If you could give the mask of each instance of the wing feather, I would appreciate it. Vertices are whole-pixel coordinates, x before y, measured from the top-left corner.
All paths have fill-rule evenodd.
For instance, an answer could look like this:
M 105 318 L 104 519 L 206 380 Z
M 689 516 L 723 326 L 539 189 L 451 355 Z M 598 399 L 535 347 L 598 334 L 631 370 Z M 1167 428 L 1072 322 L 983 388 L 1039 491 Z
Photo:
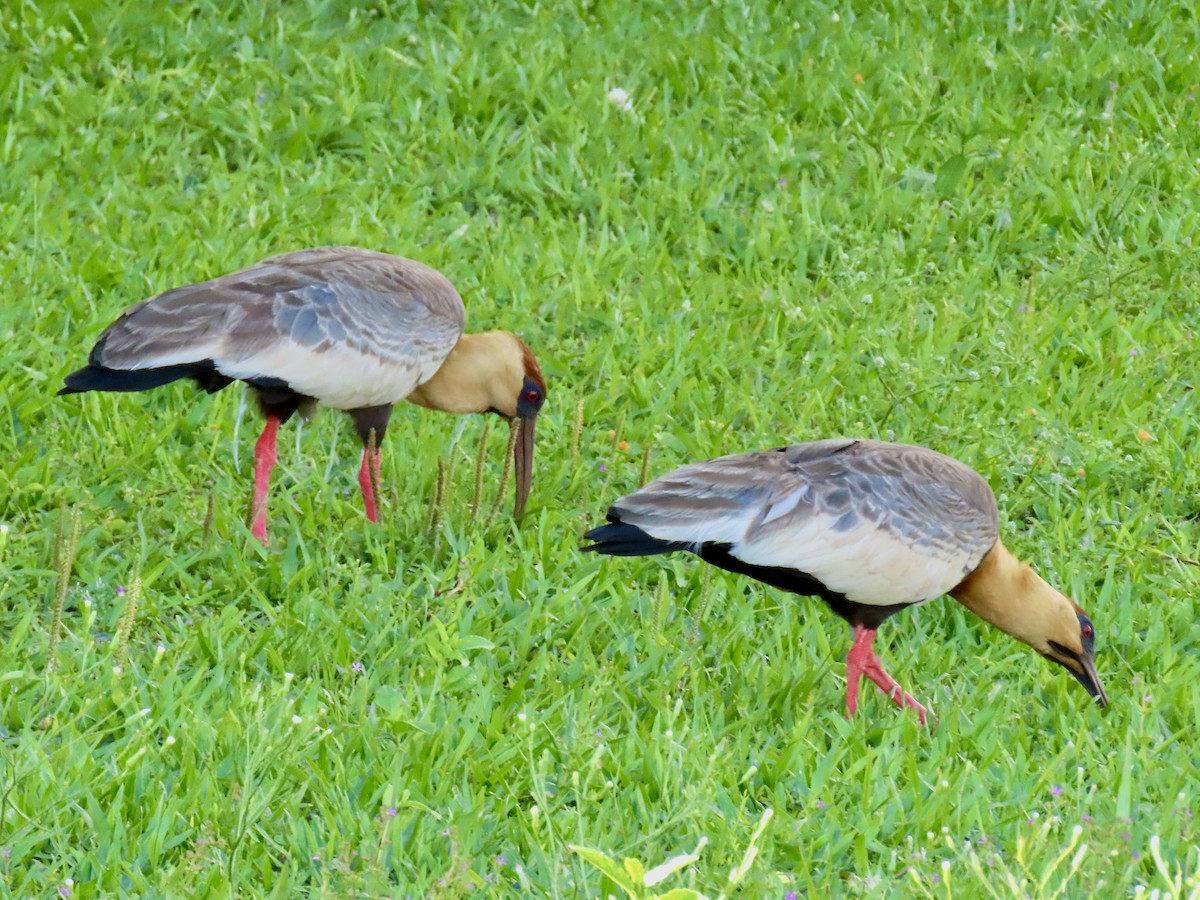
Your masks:
M 292 389 L 338 409 L 397 402 L 434 374 L 461 336 L 466 316 L 462 301 L 452 284 L 435 270 L 412 260 L 349 247 L 327 247 L 279 255 L 233 273 L 194 285 L 170 290 L 127 309 L 101 336 L 90 357 L 91 364 L 121 370 L 156 368 L 210 360 L 221 374 L 240 379 L 270 378 L 285 381 Z
M 998 537 L 998 513 L 987 481 L 964 464 L 924 448 L 870 441 L 832 440 L 726 457 L 685 466 L 617 501 L 610 514 L 658 539 L 691 544 L 728 544 L 730 555 L 750 565 L 793 569 L 818 579 L 826 588 L 854 602 L 875 605 L 922 602 L 947 592 L 978 566 Z

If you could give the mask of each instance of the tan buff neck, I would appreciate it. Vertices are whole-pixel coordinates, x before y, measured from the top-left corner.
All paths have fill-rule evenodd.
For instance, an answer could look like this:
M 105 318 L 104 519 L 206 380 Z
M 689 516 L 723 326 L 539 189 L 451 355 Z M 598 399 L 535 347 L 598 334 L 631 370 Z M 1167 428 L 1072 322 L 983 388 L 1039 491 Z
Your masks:
M 507 416 L 515 416 L 517 400 L 524 380 L 522 345 L 516 337 L 506 332 L 495 331 L 477 334 L 463 334 L 437 372 L 405 399 L 420 406 L 460 414 L 483 412 L 494 409 Z
M 1078 652 L 1081 648 L 1080 631 L 1077 613 L 1081 610 L 1070 599 L 1044 581 L 1031 567 L 1019 560 L 998 540 L 994 547 L 975 570 L 949 593 L 953 597 L 981 618 L 1042 653 L 1048 652 L 1050 640 Z

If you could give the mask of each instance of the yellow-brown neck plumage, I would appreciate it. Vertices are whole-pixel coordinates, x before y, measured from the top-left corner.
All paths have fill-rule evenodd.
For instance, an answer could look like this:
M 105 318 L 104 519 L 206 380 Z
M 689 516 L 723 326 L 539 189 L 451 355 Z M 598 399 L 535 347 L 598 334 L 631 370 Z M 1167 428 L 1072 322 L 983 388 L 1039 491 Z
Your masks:
M 500 330 L 478 334 L 463 334 L 438 371 L 406 398 L 411 402 L 424 407 L 462 414 L 495 410 L 508 417 L 513 417 L 525 377 L 525 345 L 514 335 Z
M 1075 603 L 1047 583 L 1029 566 L 1019 560 L 999 541 L 975 570 L 950 592 L 952 596 L 981 618 L 1042 653 L 1050 652 L 1049 642 L 1053 641 L 1074 651 L 1081 651 L 1080 627 L 1077 615 L 1081 610 Z

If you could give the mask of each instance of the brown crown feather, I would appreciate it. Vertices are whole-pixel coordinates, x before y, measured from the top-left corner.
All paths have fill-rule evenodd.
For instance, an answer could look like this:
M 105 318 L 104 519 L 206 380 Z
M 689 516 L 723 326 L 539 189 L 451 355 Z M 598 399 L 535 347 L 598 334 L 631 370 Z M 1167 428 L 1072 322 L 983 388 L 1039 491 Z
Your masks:
M 518 337 L 517 340 L 521 348 L 522 352 L 524 370 L 527 377 L 540 387 L 544 396 L 546 392 L 546 384 L 539 363 L 529 347 L 523 340 Z

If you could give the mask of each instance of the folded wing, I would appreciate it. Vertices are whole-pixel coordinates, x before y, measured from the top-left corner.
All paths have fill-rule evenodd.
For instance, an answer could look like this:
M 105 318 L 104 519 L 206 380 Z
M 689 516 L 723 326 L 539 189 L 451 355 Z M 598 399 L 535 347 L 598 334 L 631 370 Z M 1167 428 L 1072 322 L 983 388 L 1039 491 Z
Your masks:
M 924 448 L 868 441 L 830 440 L 726 457 L 685 466 L 617 501 L 609 511 L 610 522 L 634 526 L 652 538 L 699 552 L 702 545 L 727 545 L 729 555 L 751 566 L 794 570 L 820 582 L 829 591 L 861 604 L 886 605 L 922 602 L 947 592 L 978 565 L 999 536 L 995 500 L 985 480 L 964 464 Z
M 105 371 L 184 370 L 195 366 L 208 367 L 225 378 L 280 385 L 339 409 L 395 403 L 436 372 L 462 333 L 466 313 L 457 291 L 441 273 L 414 261 L 355 248 L 327 247 L 279 255 L 234 273 L 195 285 L 173 289 L 129 308 L 101 336 L 89 358 L 90 368 Z

